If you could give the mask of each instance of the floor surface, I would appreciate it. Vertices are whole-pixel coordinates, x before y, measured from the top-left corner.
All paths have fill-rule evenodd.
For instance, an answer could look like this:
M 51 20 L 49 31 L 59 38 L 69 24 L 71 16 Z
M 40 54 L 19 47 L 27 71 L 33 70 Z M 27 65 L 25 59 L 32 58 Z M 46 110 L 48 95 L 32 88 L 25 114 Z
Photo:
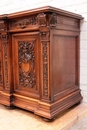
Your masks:
M 18 108 L 11 110 L 6 109 L 4 105 L 0 105 L 0 130 L 82 130 L 87 130 L 87 126 L 86 125 L 86 129 L 85 128 L 85 124 L 87 125 L 87 116 L 86 117 L 87 113 L 87 104 L 81 103 L 82 104 L 73 107 L 69 109 L 65 112 L 58 116 L 57 119 L 52 122 L 44 122 L 41 117 L 38 116 L 33 114 L 32 112 L 29 112 Z M 80 123 L 81 129 L 79 129 L 78 124 L 77 125 L 78 129 L 74 129 L 74 127 L 72 128 L 70 128 L 80 120 L 81 120 L 84 116 L 86 120 L 84 121 L 82 121 L 81 125 Z M 82 128 L 83 126 L 83 129 Z

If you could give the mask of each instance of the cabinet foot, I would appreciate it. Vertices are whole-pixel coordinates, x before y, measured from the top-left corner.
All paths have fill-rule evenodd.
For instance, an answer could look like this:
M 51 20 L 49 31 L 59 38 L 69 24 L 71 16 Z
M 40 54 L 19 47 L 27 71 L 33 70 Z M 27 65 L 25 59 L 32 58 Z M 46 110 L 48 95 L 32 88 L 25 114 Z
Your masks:
M 6 109 L 11 110 L 17 108 L 14 106 L 5 106 Z
M 47 119 L 49 118 L 42 117 L 42 120 L 46 122 L 51 122 L 55 120 L 57 118 L 55 117 L 51 119 Z

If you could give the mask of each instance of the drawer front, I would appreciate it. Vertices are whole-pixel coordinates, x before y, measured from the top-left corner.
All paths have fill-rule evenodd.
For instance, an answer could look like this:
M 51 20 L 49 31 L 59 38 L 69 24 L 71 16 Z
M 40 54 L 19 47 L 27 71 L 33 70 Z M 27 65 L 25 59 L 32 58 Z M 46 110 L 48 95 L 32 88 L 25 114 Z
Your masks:
M 15 92 L 25 96 L 33 97 L 38 98 L 40 97 L 39 92 L 40 94 L 39 83 L 40 76 L 39 73 L 39 53 L 40 47 L 39 43 L 40 43 L 39 37 L 39 33 L 37 32 L 33 33 L 33 32 L 29 33 L 25 33 L 13 34 L 12 37 L 12 44 L 13 60 L 13 69 L 14 85 L 14 90 Z

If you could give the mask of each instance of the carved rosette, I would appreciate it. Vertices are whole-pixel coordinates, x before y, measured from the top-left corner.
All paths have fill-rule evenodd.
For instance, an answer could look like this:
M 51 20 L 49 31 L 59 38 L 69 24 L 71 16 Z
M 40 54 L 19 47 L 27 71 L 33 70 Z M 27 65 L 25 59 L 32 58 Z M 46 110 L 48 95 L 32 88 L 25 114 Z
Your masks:
M 2 39 L 4 50 L 4 64 L 5 78 L 5 89 L 7 89 L 8 91 L 9 87 L 8 76 L 8 37 L 7 33 L 3 33 L 5 34 L 2 34 Z
M 42 55 L 43 61 L 43 84 L 44 90 L 43 88 L 44 92 L 44 96 L 48 97 L 49 81 L 49 71 L 48 73 L 49 67 L 49 32 L 43 32 L 41 33 L 41 37 L 42 41 L 41 39 L 42 42 L 42 46 L 43 56 Z
M 19 41 L 18 46 L 19 44 L 18 50 L 19 64 L 19 84 L 24 87 L 30 87 L 30 88 L 34 87 L 34 86 L 36 82 L 35 72 L 34 65 L 35 64 L 34 60 L 35 56 L 34 51 L 34 42 L 23 41 Z

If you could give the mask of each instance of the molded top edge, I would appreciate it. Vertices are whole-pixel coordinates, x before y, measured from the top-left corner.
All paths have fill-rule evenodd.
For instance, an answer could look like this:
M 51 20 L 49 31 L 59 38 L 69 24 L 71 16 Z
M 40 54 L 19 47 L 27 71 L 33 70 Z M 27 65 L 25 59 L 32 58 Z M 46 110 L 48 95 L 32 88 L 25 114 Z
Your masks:
M 36 8 L 24 11 L 22 11 L 14 13 L 2 15 L 0 15 L 0 19 L 4 19 L 8 18 L 9 19 L 16 18 L 24 16 L 32 15 L 37 14 L 43 12 L 43 13 L 48 12 L 52 12 L 63 15 L 64 16 L 66 16 L 78 19 L 83 19 L 83 17 L 81 15 L 67 11 L 54 7 L 48 6 L 43 6 L 45 7 Z

